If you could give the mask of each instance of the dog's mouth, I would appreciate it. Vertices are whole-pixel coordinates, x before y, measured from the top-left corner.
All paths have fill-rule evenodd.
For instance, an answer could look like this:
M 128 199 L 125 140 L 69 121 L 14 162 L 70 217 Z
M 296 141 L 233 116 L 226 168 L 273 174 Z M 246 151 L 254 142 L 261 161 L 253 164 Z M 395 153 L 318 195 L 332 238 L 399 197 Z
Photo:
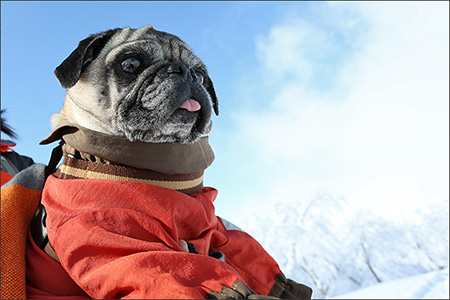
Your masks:
M 189 98 L 181 104 L 180 108 L 182 109 L 186 109 L 188 111 L 193 112 L 198 111 L 201 109 L 201 105 L 197 100 L 190 98 Z
M 179 142 L 189 144 L 194 142 L 200 138 L 209 135 L 211 127 L 210 119 L 208 116 L 208 110 L 204 101 L 197 100 L 195 96 L 188 96 L 187 99 L 174 107 L 172 113 L 166 114 L 167 117 L 154 124 L 147 133 L 153 142 Z
M 186 135 L 190 131 L 196 131 L 203 127 L 202 124 L 206 121 L 205 114 L 205 110 L 204 103 L 193 96 L 190 96 L 180 104 L 176 106 L 174 111 L 170 114 L 168 116 L 161 125 L 164 126 L 169 124 L 178 126 Z

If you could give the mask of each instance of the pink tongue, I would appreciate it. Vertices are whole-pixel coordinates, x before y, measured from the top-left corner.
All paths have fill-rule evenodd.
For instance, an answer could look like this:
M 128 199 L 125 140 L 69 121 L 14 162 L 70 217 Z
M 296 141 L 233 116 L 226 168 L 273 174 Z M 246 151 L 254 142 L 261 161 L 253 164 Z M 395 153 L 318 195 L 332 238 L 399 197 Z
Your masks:
M 201 109 L 201 105 L 195 100 L 190 98 L 191 99 L 188 99 L 184 102 L 181 104 L 180 108 L 183 108 L 189 111 L 194 112 L 192 111 L 197 111 Z

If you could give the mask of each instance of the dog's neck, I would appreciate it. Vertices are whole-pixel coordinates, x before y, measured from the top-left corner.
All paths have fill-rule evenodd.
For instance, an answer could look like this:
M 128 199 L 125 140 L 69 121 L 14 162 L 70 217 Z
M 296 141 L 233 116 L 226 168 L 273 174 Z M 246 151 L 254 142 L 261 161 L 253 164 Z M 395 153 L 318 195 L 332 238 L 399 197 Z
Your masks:
M 106 134 L 112 134 L 109 113 L 106 108 L 103 108 L 101 112 L 98 111 L 98 107 L 84 107 L 77 103 L 81 101 L 74 101 L 73 98 L 84 97 L 91 97 L 93 100 L 96 92 L 81 82 L 75 86 L 66 94 L 64 104 L 60 112 L 52 115 L 51 118 L 51 123 L 53 127 L 57 127 L 59 124 L 64 123 L 78 124 L 84 127 L 87 126 L 94 131 Z M 102 115 L 105 119 L 100 119 Z

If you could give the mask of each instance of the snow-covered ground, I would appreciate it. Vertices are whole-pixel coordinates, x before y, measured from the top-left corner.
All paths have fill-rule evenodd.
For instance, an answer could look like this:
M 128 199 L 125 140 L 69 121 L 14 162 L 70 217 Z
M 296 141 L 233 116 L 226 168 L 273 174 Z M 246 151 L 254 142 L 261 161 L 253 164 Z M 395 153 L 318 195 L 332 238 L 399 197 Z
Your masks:
M 235 224 L 255 237 L 276 260 L 286 276 L 313 288 L 313 298 L 319 299 L 336 297 L 349 298 L 449 298 L 449 203 L 447 199 L 440 199 L 433 203 L 409 210 L 403 209 L 393 220 L 365 209 L 356 209 L 342 197 L 323 193 L 310 202 L 280 203 L 269 212 L 251 215 L 244 224 Z
M 329 299 L 449 299 L 449 269 L 443 269 L 445 270 L 436 271 L 401 279 L 394 280 L 387 282 L 381 283 L 346 294 L 331 298 Z

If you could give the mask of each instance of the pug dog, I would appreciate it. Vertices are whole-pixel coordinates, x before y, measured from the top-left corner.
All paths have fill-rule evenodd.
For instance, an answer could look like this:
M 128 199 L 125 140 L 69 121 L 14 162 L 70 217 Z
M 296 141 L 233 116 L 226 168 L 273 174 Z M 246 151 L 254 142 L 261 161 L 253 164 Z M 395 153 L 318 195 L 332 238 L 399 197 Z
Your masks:
M 56 127 L 63 122 L 73 123 L 108 135 L 124 137 L 131 141 L 137 141 L 155 143 L 171 142 L 186 144 L 191 144 L 210 134 L 212 110 L 219 115 L 218 102 L 212 82 L 203 63 L 181 39 L 171 34 L 155 30 L 150 25 L 137 29 L 116 29 L 93 35 L 79 43 L 78 48 L 54 71 L 63 88 L 68 89 L 63 109 L 52 117 L 52 125 Z
M 55 70 L 55 75 L 67 92 L 62 110 L 52 116 L 53 133 L 43 143 L 59 140 L 64 162 L 46 180 L 39 210 L 33 221 L 30 241 L 27 247 L 27 289 L 29 298 L 51 297 L 100 298 L 202 298 L 227 299 L 272 297 L 279 298 L 311 298 L 311 289 L 286 278 L 273 258 L 249 235 L 215 214 L 213 203 L 218 193 L 215 189 L 203 186 L 203 172 L 212 162 L 214 155 L 208 143 L 212 125 L 212 113 L 219 114 L 219 105 L 212 81 L 204 64 L 182 40 L 174 35 L 146 26 L 138 29 L 121 28 L 95 34 L 80 42 L 78 46 Z

